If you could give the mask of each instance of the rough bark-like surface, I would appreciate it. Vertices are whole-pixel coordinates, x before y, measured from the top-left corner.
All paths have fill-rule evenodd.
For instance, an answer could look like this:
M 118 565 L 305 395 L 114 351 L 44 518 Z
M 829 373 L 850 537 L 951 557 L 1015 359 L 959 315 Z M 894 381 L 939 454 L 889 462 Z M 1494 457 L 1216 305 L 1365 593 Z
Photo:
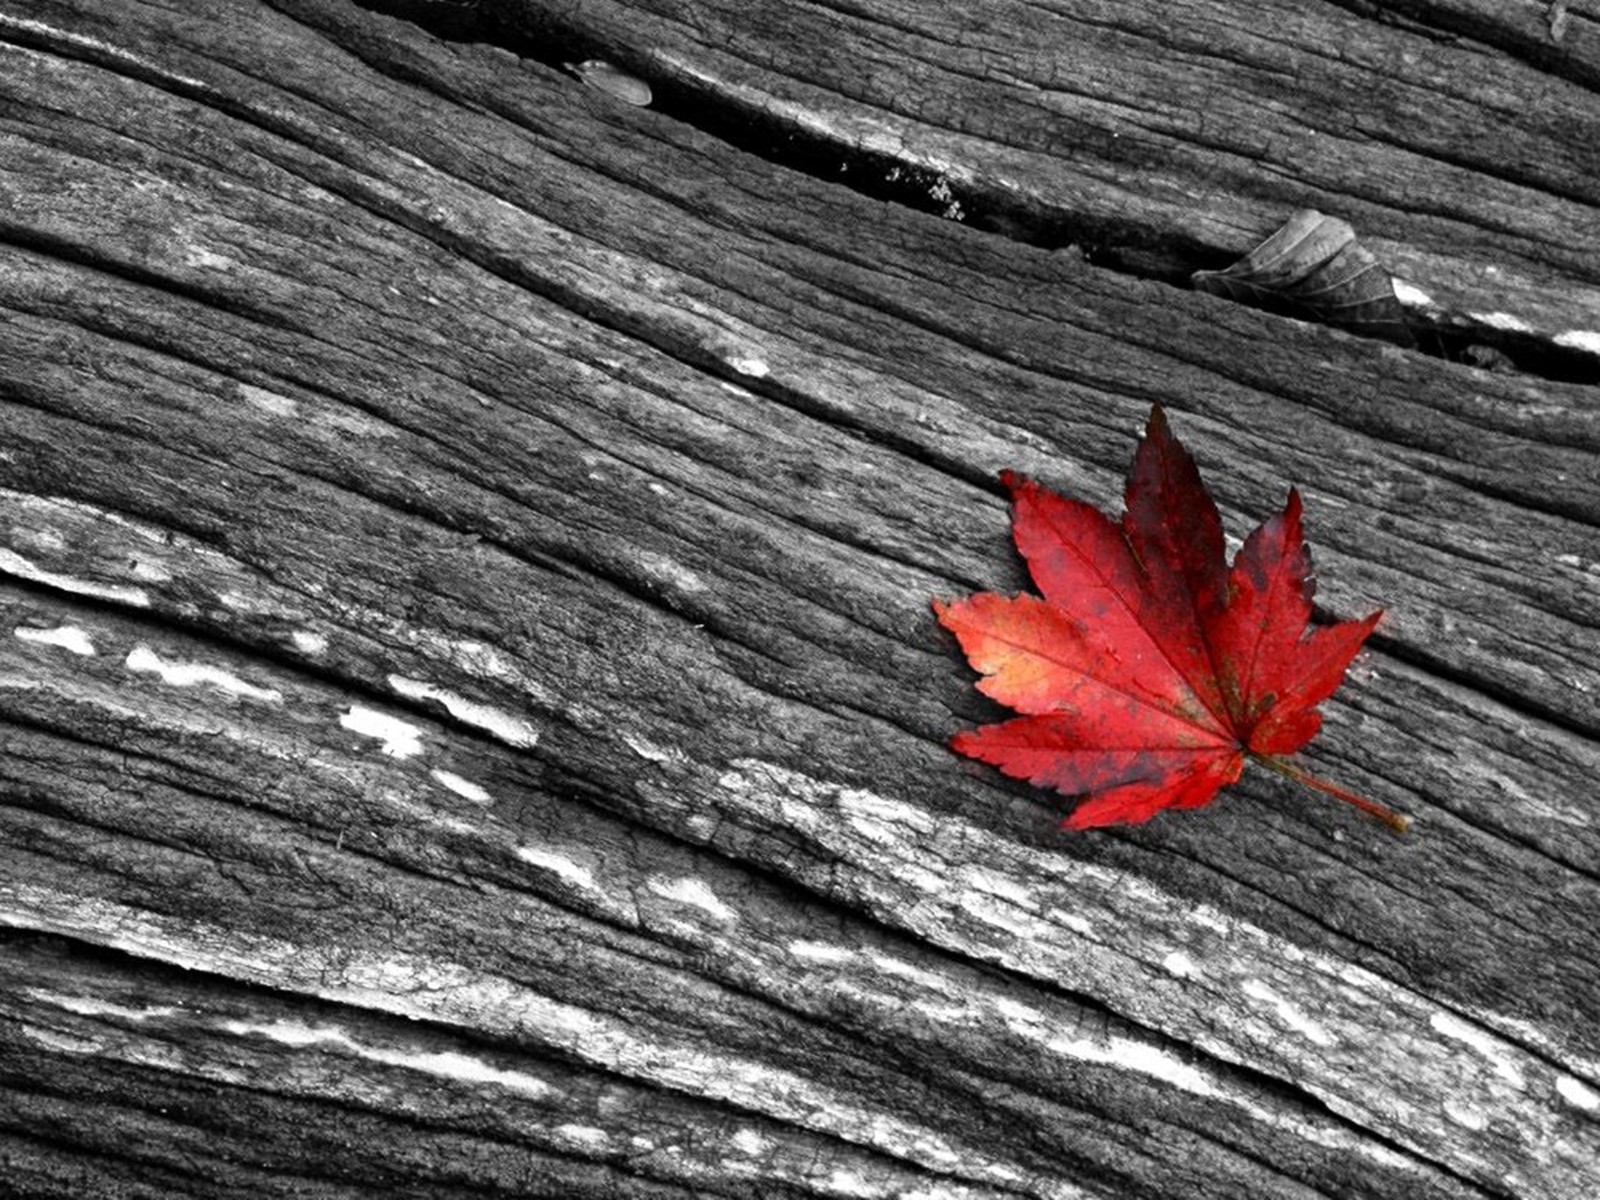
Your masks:
M 543 63 L 331 0 L 177 8 L 75 1 L 0 7 L 0 1170 L 22 1195 L 1076 1196 L 1590 1197 L 1600 1156 L 1600 841 L 1593 788 L 1600 765 L 1600 406 L 1588 386 L 1471 368 L 1249 310 L 880 201 L 729 145 L 672 104 L 635 110 Z M 1454 279 L 1518 255 L 1516 293 L 1565 315 L 1592 304 L 1594 263 L 1552 233 L 1596 228 L 1590 26 L 1574 6 L 1560 70 L 1479 5 L 1396 5 L 1402 25 L 1323 7 L 1266 39 L 1260 19 L 1196 5 L 1184 19 L 1325 73 L 1428 41 L 1430 79 L 1384 93 L 1414 156 L 1450 132 L 1413 86 L 1469 102 L 1536 78 L 1553 109 L 1473 126 L 1528 156 L 1494 170 L 1474 146 L 1409 187 L 1455 190 L 1455 242 L 1356 145 L 1315 188 L 1276 134 L 1236 171 L 1232 142 L 1257 136 L 1220 100 L 1197 142 L 1098 162 L 1044 141 L 1037 80 L 988 59 L 957 87 L 958 60 L 1003 34 L 1038 62 L 1087 50 L 1158 91 L 1180 79 L 1262 101 L 1285 124 L 1314 124 L 1329 81 L 1264 90 L 1241 50 L 1186 60 L 1181 24 L 1141 33 L 1127 11 L 995 9 L 985 33 L 935 10 L 787 8 L 721 32 L 717 6 L 593 5 L 499 15 L 570 39 L 541 49 L 711 74 L 696 45 L 741 59 L 779 125 L 835 132 L 863 27 L 882 42 L 864 96 L 914 167 L 926 126 L 947 126 L 949 177 L 997 179 L 1026 151 L 1040 197 L 1136 196 L 1094 217 L 1129 245 L 1222 244 L 1219 212 L 1256 240 L 1298 205 L 1316 204 Z M 930 596 L 1022 587 L 994 474 L 1010 465 L 1109 508 L 1150 400 L 1164 402 L 1238 532 L 1301 487 L 1330 615 L 1388 610 L 1307 761 L 1418 821 L 1410 837 L 1256 775 L 1207 810 L 1090 837 L 1057 832 L 1062 804 L 948 753 L 951 731 L 995 715 L 927 608 Z M 745 75 L 702 89 L 708 128 L 729 120 Z M 1304 21 L 1361 35 L 1322 59 Z M 1166 120 L 1153 92 L 1121 102 L 1154 130 Z
M 835 153 L 857 151 L 909 195 L 982 227 L 1078 247 L 1094 259 L 1169 279 L 1228 263 L 1302 206 L 1339 213 L 1407 284 L 1400 294 L 1421 327 L 1502 341 L 1515 351 L 1555 343 L 1576 352 L 1566 369 L 1600 379 L 1600 104 L 1600 8 L 1588 3 L 1226 4 L 1142 5 L 1001 0 L 979 6 L 929 6 L 910 0 L 853 0 L 797 4 L 784 0 L 593 0 L 575 9 L 524 2 L 512 27 L 583 39 L 654 81 L 679 108 L 704 103 L 817 137 Z

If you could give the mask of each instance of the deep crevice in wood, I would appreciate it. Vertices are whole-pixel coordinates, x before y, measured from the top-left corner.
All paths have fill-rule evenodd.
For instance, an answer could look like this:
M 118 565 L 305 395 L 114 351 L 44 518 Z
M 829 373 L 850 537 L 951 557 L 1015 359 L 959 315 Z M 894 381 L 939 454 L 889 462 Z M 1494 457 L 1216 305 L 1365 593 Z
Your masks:
M 876 154 L 823 137 L 712 92 L 657 78 L 649 80 L 654 95 L 651 108 L 744 152 L 872 198 L 962 223 L 980 231 L 1048 250 L 1077 255 L 1096 267 L 1185 289 L 1194 271 L 1224 268 L 1240 255 L 1170 231 L 1133 223 L 1098 220 L 1085 214 L 1043 208 L 1001 191 L 978 191 L 886 154 Z M 445 40 L 491 44 L 558 70 L 593 56 L 615 56 L 618 48 L 597 43 L 564 15 L 501 7 L 489 1 L 470 7 L 443 0 L 357 0 L 363 8 L 414 22 Z M 1560 345 L 1537 334 L 1492 326 L 1461 314 L 1445 314 L 1441 321 L 1410 311 L 1406 316 L 1418 352 L 1452 362 L 1474 363 L 1480 347 L 1502 356 L 1523 374 L 1558 382 L 1600 385 L 1600 360 L 1592 353 Z M 1352 3 L 1350 9 L 1372 17 L 1375 6 Z M 621 65 L 642 72 L 645 65 L 623 59 Z M 1316 322 L 1316 317 L 1300 311 L 1296 318 Z

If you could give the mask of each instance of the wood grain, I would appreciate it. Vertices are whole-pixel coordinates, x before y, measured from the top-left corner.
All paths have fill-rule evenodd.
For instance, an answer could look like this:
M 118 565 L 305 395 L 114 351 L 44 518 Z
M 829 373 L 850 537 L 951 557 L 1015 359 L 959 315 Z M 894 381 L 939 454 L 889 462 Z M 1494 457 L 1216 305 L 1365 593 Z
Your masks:
M 549 65 L 336 2 L 229 3 L 215 13 L 72 2 L 0 19 L 0 924 L 0 1139 L 23 1194 L 413 1194 L 901 1196 L 1588 1196 L 1600 1147 L 1597 963 L 1600 411 L 1588 386 L 1485 372 L 1271 316 L 881 201 L 735 148 L 677 114 L 622 105 Z M 994 474 L 1009 465 L 1112 508 L 1139 421 L 1158 398 L 1198 458 L 1236 536 L 1300 486 L 1328 614 L 1387 613 L 1307 761 L 1418 820 L 1410 838 L 1254 775 L 1206 811 L 1091 838 L 1057 832 L 1061 804 L 949 754 L 948 734 L 993 714 L 927 608 L 931 596 L 1023 587 Z M 944 58 L 1006 33 L 1061 47 L 1093 11 L 905 19 L 887 4 L 862 13 L 795 8 L 816 37 L 779 53 L 772 11 L 740 24 L 699 5 L 700 34 L 770 88 L 832 91 L 869 25 L 890 71 L 893 46 L 929 48 L 916 112 L 869 92 L 909 148 L 940 110 L 1011 130 L 1035 92 L 985 64 L 981 96 L 952 82 Z M 1500 242 L 1555 311 L 1573 312 L 1586 264 L 1545 246 L 1536 222 L 1594 221 L 1583 115 L 1546 123 L 1539 167 L 1505 183 L 1475 159 L 1454 167 L 1530 206 Z M 545 27 L 581 25 L 628 68 L 668 61 L 654 7 L 593 5 Z M 1178 245 L 1228 202 L 1101 218 L 1136 242 L 1142 221 Z M 1010 171 L 1007 150 L 979 137 L 950 150 L 973 173 Z M 1394 55 L 1420 34 L 1319 8 Z M 1098 166 L 1044 144 L 1027 150 L 1092 193 Z M 1482 85 L 1544 67 L 1507 49 L 1482 64 Z M 1273 206 L 1217 167 L 1233 212 Z M 1087 39 L 1112 61 L 1135 62 L 1125 29 Z M 1333 169 L 1347 191 L 1387 177 L 1355 159 Z M 1159 197 L 1151 176 L 1118 159 L 1117 186 Z
M 512 27 L 597 44 L 667 90 L 683 89 L 683 105 L 734 106 L 780 126 L 799 126 L 841 152 L 857 152 L 930 193 L 941 209 L 985 227 L 1076 245 L 1098 260 L 1175 281 L 1198 267 L 1221 268 L 1272 233 L 1296 207 L 1340 215 L 1409 287 L 1402 294 L 1423 327 L 1556 339 L 1585 350 L 1580 370 L 1592 381 L 1600 374 L 1600 267 L 1595 256 L 1600 109 L 1593 103 L 1600 15 L 1590 4 L 1572 5 L 1560 41 L 1550 38 L 1549 4 L 1410 3 L 1285 6 L 1269 3 L 1164 6 L 1003 0 L 980 9 L 879 0 L 800 4 L 711 0 L 688 7 L 670 0 L 598 0 L 581 11 L 529 2 L 510 6 Z

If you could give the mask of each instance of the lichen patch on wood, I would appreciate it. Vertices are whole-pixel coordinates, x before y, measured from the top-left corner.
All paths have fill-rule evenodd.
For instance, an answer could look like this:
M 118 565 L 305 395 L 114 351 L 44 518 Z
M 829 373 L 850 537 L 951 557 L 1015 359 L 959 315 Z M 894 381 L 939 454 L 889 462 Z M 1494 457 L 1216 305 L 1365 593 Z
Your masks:
M 38 645 L 58 647 L 80 656 L 94 655 L 95 651 L 91 638 L 81 629 L 68 624 L 48 629 L 19 625 L 12 632 L 18 639 Z

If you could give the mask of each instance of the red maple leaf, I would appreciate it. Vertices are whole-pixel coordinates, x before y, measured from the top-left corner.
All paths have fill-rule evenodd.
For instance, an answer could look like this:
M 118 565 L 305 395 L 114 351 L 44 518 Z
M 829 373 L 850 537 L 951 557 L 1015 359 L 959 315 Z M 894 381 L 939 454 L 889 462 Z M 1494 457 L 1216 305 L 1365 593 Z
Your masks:
M 1063 823 L 1073 829 L 1146 821 L 1163 809 L 1200 807 L 1240 775 L 1247 757 L 1310 786 L 1347 800 L 1403 831 L 1409 819 L 1310 775 L 1282 758 L 1306 744 L 1321 726 L 1317 705 L 1330 696 L 1381 615 L 1311 628 L 1314 581 L 1302 532 L 1300 495 L 1291 489 L 1285 511 L 1255 529 L 1228 567 L 1219 513 L 1189 453 L 1179 444 L 1157 404 L 1136 452 L 1120 523 L 1086 503 L 1064 497 L 1010 471 L 1001 475 L 1014 501 L 1013 536 L 1042 596 L 982 594 L 934 607 L 940 623 L 955 634 L 973 667 L 984 675 L 978 689 L 1022 716 L 955 735 L 951 747 L 1019 778 L 1087 798 Z

